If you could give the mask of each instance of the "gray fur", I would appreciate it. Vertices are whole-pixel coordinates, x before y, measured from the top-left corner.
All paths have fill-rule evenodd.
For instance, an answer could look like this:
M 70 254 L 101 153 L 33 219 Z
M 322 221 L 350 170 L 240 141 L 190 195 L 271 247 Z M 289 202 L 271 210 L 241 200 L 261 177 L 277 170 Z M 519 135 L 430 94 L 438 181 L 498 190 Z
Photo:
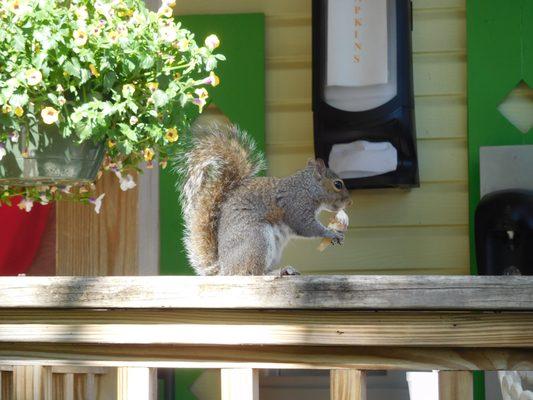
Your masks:
M 343 242 L 343 233 L 330 230 L 317 220 L 318 213 L 323 209 L 338 211 L 350 203 L 349 193 L 344 186 L 339 190 L 333 190 L 332 182 L 340 179 L 332 172 L 326 168 L 321 160 L 309 162 L 307 167 L 286 178 L 256 177 L 260 165 L 248 174 L 241 173 L 250 168 L 236 168 L 242 172 L 230 171 L 237 177 L 237 181 L 233 181 L 223 188 L 224 197 L 216 209 L 216 219 L 210 222 L 205 232 L 210 233 L 207 229 L 214 229 L 216 236 L 216 268 L 211 265 L 201 265 L 202 254 L 195 254 L 195 250 L 202 246 L 196 246 L 202 239 L 201 234 L 194 237 L 188 234 L 185 239 L 189 258 L 198 274 L 243 275 L 261 275 L 271 273 L 281 258 L 283 249 L 290 238 L 294 237 L 321 238 L 329 238 L 338 243 Z M 215 149 L 209 159 L 195 159 L 195 152 L 188 153 L 186 160 L 186 179 L 183 192 L 183 208 L 187 231 L 197 222 L 194 217 L 204 206 L 196 201 L 208 182 L 215 185 L 216 189 L 220 189 L 220 176 L 228 176 L 231 172 L 225 170 L 227 165 L 237 165 L 220 158 Z M 244 152 L 250 155 L 254 148 L 244 134 L 238 133 L 233 129 L 208 133 L 229 140 L 238 137 Z M 210 140 L 204 140 L 199 144 L 209 147 Z M 225 153 L 224 157 L 234 157 L 233 153 Z M 292 273 L 295 269 L 288 269 L 283 273 Z

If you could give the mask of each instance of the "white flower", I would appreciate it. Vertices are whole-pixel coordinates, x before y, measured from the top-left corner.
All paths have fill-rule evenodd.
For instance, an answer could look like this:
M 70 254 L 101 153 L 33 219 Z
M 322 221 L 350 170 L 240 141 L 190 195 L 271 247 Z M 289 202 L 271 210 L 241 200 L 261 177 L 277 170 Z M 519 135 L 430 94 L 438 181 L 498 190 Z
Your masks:
M 84 21 L 88 18 L 88 14 L 87 9 L 83 4 L 83 6 L 76 8 L 75 13 L 78 19 Z
M 164 41 L 169 42 L 174 42 L 177 38 L 177 33 L 175 28 L 171 26 L 166 26 L 162 28 L 161 27 L 160 34 L 161 36 Z
M 61 189 L 62 192 L 66 194 L 70 194 L 70 190 L 72 186 L 70 185 L 68 185 Z
M 220 41 L 216 35 L 212 34 L 213 35 L 210 35 L 206 38 L 204 43 L 209 50 L 213 50 L 218 47 L 219 47 L 220 43 Z
M 23 210 L 23 208 L 26 212 L 30 212 L 33 206 L 33 200 L 32 200 L 28 198 L 23 198 L 18 204 L 19 209 Z
M 0 145 L 0 162 L 7 153 L 5 148 L 3 144 L 1 142 Z
M 94 205 L 95 212 L 99 215 L 102 204 L 103 199 L 105 195 L 105 193 L 102 193 L 101 195 L 96 198 L 91 198 L 90 197 L 89 202 Z
M 58 104 L 62 106 L 66 103 L 66 101 L 65 97 L 61 96 L 59 96 L 58 99 Z
M 125 178 L 121 177 L 119 178 L 120 182 L 120 187 L 122 191 L 128 191 L 126 190 L 132 189 L 136 187 L 136 184 L 133 178 L 129 173 Z
M 16 131 L 13 131 L 9 136 L 11 141 L 14 143 L 18 143 L 19 135 L 20 134 Z
M 88 35 L 86 34 L 88 33 L 83 30 L 79 29 L 75 31 L 74 30 L 73 35 L 75 45 L 79 47 L 83 46 L 87 43 L 88 39 Z
M 136 125 L 138 122 L 138 118 L 135 116 L 131 116 L 129 121 L 130 123 L 130 125 Z
M 28 85 L 33 86 L 34 86 L 42 82 L 42 75 L 40 71 L 36 69 L 28 69 L 25 74 Z
M 48 125 L 52 124 L 58 121 L 58 111 L 56 110 L 52 107 L 45 107 L 41 112 L 41 116 L 44 123 Z
M 124 84 L 122 88 L 122 93 L 123 97 L 129 97 L 133 95 L 135 91 L 135 86 L 132 84 Z
M 40 197 L 40 204 L 43 205 L 47 205 L 49 203 L 49 199 L 48 198 L 45 194 L 41 194 Z

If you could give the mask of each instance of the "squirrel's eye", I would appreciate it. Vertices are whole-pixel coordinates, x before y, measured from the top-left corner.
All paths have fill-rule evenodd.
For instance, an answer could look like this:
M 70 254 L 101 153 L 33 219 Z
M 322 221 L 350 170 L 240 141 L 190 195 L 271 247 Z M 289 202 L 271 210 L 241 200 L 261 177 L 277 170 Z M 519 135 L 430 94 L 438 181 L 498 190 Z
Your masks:
M 333 182 L 335 189 L 340 190 L 343 188 L 343 182 L 340 180 L 336 180 Z

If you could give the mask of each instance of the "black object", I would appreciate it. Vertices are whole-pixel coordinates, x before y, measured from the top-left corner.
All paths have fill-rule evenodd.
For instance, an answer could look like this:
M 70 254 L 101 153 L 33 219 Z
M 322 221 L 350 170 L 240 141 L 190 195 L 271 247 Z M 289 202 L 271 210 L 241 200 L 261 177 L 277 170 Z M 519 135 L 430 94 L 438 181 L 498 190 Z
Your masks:
M 412 8 L 410 0 L 394 0 L 396 5 L 397 54 L 397 95 L 381 106 L 370 110 L 358 112 L 342 111 L 325 103 L 324 93 L 326 77 L 327 53 L 327 0 L 313 0 L 313 92 L 314 138 L 315 152 L 316 156 L 328 162 L 329 154 L 333 145 L 339 143 L 347 143 L 359 140 L 374 142 L 389 141 L 398 151 L 398 166 L 396 170 L 385 174 L 369 177 L 343 180 L 349 189 L 363 188 L 418 187 L 419 182 L 414 112 L 411 36 L 412 24 Z
M 483 197 L 476 208 L 475 219 L 475 239 L 478 274 L 483 275 L 533 275 L 533 191 L 523 190 L 504 190 L 490 193 Z
M 157 378 L 159 383 L 158 388 L 158 398 L 166 400 L 175 400 L 175 378 L 174 369 L 162 368 L 157 368 Z

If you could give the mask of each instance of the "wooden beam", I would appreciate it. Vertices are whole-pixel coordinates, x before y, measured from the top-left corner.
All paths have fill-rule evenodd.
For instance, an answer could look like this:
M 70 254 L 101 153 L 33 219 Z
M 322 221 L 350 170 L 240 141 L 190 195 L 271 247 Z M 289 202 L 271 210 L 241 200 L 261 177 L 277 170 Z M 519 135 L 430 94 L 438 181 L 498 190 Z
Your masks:
M 221 400 L 259 400 L 259 383 L 258 370 L 245 368 L 243 369 L 221 369 Z
M 439 400 L 473 400 L 473 377 L 471 371 L 439 371 Z
M 247 368 L 270 369 L 282 368 L 287 369 L 342 369 L 346 368 L 366 370 L 510 370 L 533 370 L 533 349 L 483 348 L 466 349 L 457 348 L 338 346 L 211 346 L 147 345 L 128 345 L 13 343 L 0 344 L 0 358 L 7 363 L 21 365 L 43 364 L 50 365 L 91 365 L 104 367 L 121 366 L 136 366 L 168 368 Z
M 100 214 L 96 214 L 92 206 L 73 202 L 58 202 L 56 206 L 56 275 L 96 276 L 107 275 L 138 275 L 138 192 L 137 188 L 125 192 L 121 191 L 117 178 L 111 173 L 105 173 L 97 183 L 97 193 L 106 193 Z
M 5 308 L 52 308 L 199 308 L 222 309 L 226 308 L 247 309 L 338 309 L 383 310 L 508 310 L 533 311 L 533 277 L 528 276 L 320 276 L 268 277 L 0 277 L 0 304 Z
M 152 368 L 132 367 L 119 367 L 117 373 L 117 400 L 156 400 L 157 396 L 157 377 L 156 370 Z
M 310 346 L 318 345 L 377 346 L 483 347 L 510 347 L 533 348 L 533 312 L 488 312 L 480 313 L 458 312 L 388 312 L 305 310 L 267 312 L 248 310 L 150 310 L 6 310 L 0 309 L 0 342 L 83 343 L 120 344 L 231 345 L 287 345 Z
M 36 366 L 24 365 L 26 366 L 16 365 L 13 370 L 13 378 L 14 386 L 13 391 L 15 400 L 52 400 L 52 377 L 51 368 L 46 366 Z
M 335 369 L 330 371 L 330 400 L 367 400 L 366 391 L 366 375 L 364 371 L 352 369 Z

